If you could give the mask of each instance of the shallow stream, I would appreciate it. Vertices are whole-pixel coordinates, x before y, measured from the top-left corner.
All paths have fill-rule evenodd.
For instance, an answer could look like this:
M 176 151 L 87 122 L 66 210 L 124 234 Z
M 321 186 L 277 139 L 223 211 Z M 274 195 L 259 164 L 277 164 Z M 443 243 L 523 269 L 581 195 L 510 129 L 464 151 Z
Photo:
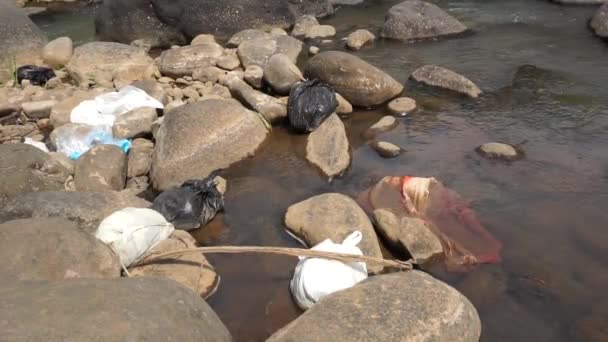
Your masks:
M 608 334 L 608 162 L 608 44 L 594 37 L 586 25 L 594 7 L 564 7 L 540 0 L 473 0 L 436 2 L 472 29 L 470 34 L 450 39 L 409 44 L 381 41 L 354 53 L 406 84 L 406 94 L 418 101 L 420 110 L 400 119 L 399 127 L 382 135 L 380 139 L 400 145 L 407 151 L 396 159 L 381 159 L 360 134 L 384 114 L 383 109 L 356 112 L 343 117 L 351 144 L 353 163 L 344 176 L 329 183 L 304 159 L 305 137 L 292 135 L 277 127 L 255 157 L 231 167 L 224 175 L 229 181 L 225 213 L 194 235 L 204 245 L 240 245 L 299 246 L 284 230 L 283 219 L 287 206 L 323 192 L 339 192 L 354 196 L 385 175 L 434 176 L 470 200 L 488 230 L 504 243 L 503 261 L 496 265 L 486 265 L 464 274 L 447 273 L 438 265 L 429 272 L 464 292 L 478 309 L 482 322 L 482 341 L 606 341 Z M 238 341 L 260 341 L 301 314 L 290 298 L 288 285 L 296 260 L 288 257 L 209 256 L 222 278 L 219 289 L 208 301 Z M 476 101 L 414 85 L 406 80 L 412 71 L 425 64 L 436 64 L 457 71 L 477 83 L 486 93 Z M 387 9 L 397 1 L 370 1 L 370 5 L 340 9 L 335 16 L 324 21 L 339 30 L 335 46 L 321 46 L 322 50 L 343 49 L 340 39 L 358 27 L 378 33 Z M 91 8 L 76 11 L 48 13 L 34 19 L 51 37 L 70 35 L 78 44 L 95 38 Z M 481 159 L 473 150 L 488 140 L 520 144 L 527 157 L 511 164 Z

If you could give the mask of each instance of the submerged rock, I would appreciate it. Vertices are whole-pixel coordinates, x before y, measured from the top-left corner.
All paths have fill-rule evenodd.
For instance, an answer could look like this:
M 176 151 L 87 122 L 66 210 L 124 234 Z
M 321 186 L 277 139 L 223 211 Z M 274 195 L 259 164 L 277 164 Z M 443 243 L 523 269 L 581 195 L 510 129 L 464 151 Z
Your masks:
M 2 244 L 0 251 L 0 256 L 4 262 L 0 264 L 1 283 L 6 284 L 12 282 L 37 280 L 60 280 L 70 278 L 113 278 L 120 277 L 121 269 L 118 257 L 105 245 L 91 234 L 82 230 L 75 223 L 62 218 L 33 218 L 9 221 L 0 225 L 0 240 Z
M 80 157 L 76 163 L 74 177 L 75 186 L 78 191 L 99 191 L 110 190 L 119 191 L 124 189 L 126 181 L 127 169 L 127 157 L 120 147 L 113 145 L 96 145 Z
M 252 155 L 265 139 L 268 132 L 262 121 L 257 114 L 243 107 L 238 101 L 230 99 L 224 100 L 210 99 L 181 106 L 174 109 L 165 118 L 156 135 L 156 146 L 154 151 L 151 178 L 155 188 L 159 190 L 165 190 L 171 187 L 179 185 L 188 179 L 201 178 L 207 177 L 212 171 L 226 167 L 242 159 Z
M 514 160 L 518 159 L 522 157 L 521 153 L 514 147 L 510 145 L 502 143 L 494 142 L 489 142 L 491 143 L 486 143 L 478 147 L 476 151 L 483 156 L 489 158 L 494 158 L 508 160 Z
M 209 305 L 190 290 L 170 280 L 149 278 L 120 278 L 111 280 L 105 279 L 76 279 L 68 281 L 44 282 L 25 282 L 4 288 L 0 294 L 0 314 L 3 318 L 3 339 L 10 341 L 22 341 L 26 336 L 28 340 L 42 341 L 166 341 L 171 340 L 187 342 L 226 342 L 233 341 L 231 335 Z M 79 326 L 75 328 L 75 321 Z
M 372 43 L 376 38 L 374 34 L 369 31 L 365 29 L 360 29 L 351 33 L 347 36 L 346 45 L 349 48 L 353 50 L 358 50 L 362 48 L 366 44 Z
M 31 218 L 62 217 L 79 223 L 80 227 L 91 233 L 95 231 L 101 221 L 115 211 L 129 207 L 145 208 L 150 206 L 150 203 L 140 198 L 117 192 L 79 192 L 57 191 L 40 191 L 36 192 L 23 193 L 6 202 L 0 210 L 0 222 L 16 219 Z
M 400 147 L 394 144 L 388 142 L 382 141 L 376 141 L 371 144 L 372 148 L 382 157 L 387 158 L 393 158 L 398 156 L 401 154 L 402 150 Z
M 481 329 L 480 319 L 474 307 L 465 297 L 452 287 L 420 271 L 409 271 L 372 277 L 351 288 L 325 297 L 298 318 L 271 336 L 267 341 L 271 342 L 290 341 L 323 341 L 330 335 L 334 340 L 355 341 L 426 341 L 449 342 L 473 342 L 479 340 Z
M 467 27 L 451 16 L 440 8 L 431 3 L 419 0 L 408 0 L 394 6 L 388 11 L 384 25 L 381 33 L 381 37 L 396 39 L 404 41 L 423 39 L 456 34 L 466 31 Z
M 285 224 L 290 232 L 311 247 L 329 238 L 336 243 L 341 243 L 348 235 L 357 230 L 361 231 L 364 237 L 358 246 L 365 255 L 382 258 L 382 254 L 378 240 L 370 221 L 364 211 L 359 207 L 355 201 L 348 196 L 336 193 L 325 193 L 292 205 L 288 209 L 285 215 Z M 374 265 L 368 265 L 368 272 L 377 273 L 382 270 L 382 266 Z
M 591 27 L 597 36 L 608 39 L 608 1 L 596 11 L 590 22 Z
M 388 131 L 394 128 L 399 124 L 395 117 L 391 116 L 384 116 L 377 122 L 365 131 L 363 135 L 365 138 L 370 139 L 381 133 Z
M 403 115 L 411 112 L 415 110 L 417 105 L 416 106 L 416 101 L 410 98 L 406 97 L 403 97 L 392 100 L 387 106 L 389 112 L 394 115 Z
M 408 252 L 417 264 L 423 264 L 435 257 L 443 256 L 443 249 L 440 240 L 431 232 L 422 219 L 406 217 L 399 217 L 389 210 L 383 209 L 374 210 L 374 214 L 377 224 L 377 228 L 380 234 L 396 248 L 402 252 Z
M 330 85 L 353 105 L 366 107 L 380 104 L 400 94 L 403 90 L 403 86 L 389 75 L 359 58 L 344 52 L 334 51 L 328 51 L 319 53 L 308 61 L 305 68 L 305 76 L 309 78 L 317 78 Z
M 312 163 L 321 169 L 324 174 L 331 178 L 340 175 L 347 169 L 350 164 L 350 148 L 344 125 L 340 119 L 336 114 L 332 114 L 313 132 L 309 134 L 306 149 L 306 158 Z
M 441 88 L 457 92 L 476 99 L 482 92 L 474 83 L 465 77 L 450 70 L 445 68 L 433 65 L 426 65 L 416 70 L 412 73 L 411 78 L 427 85 Z
M 121 74 L 129 74 L 133 80 L 151 79 L 156 71 L 156 67 L 153 59 L 149 57 L 145 51 L 136 47 L 112 42 L 91 42 L 80 46 L 74 49 L 73 55 L 66 67 L 72 78 L 80 84 L 92 83 L 104 87 L 114 87 L 113 81 L 116 70 L 119 69 Z
M 129 271 L 132 277 L 158 277 L 171 279 L 199 294 L 204 298 L 209 297 L 215 290 L 219 282 L 219 277 L 213 268 L 202 253 L 192 253 L 159 259 L 154 260 L 150 259 L 156 255 L 186 249 L 196 248 L 196 241 L 187 231 L 175 230 L 169 238 L 161 242 L 150 250 L 147 257 L 143 258 L 140 266 L 133 267 Z

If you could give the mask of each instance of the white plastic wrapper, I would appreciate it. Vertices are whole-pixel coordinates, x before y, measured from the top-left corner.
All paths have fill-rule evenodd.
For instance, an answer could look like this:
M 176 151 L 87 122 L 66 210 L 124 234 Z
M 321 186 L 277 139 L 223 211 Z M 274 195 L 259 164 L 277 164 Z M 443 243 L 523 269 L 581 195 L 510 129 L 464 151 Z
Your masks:
M 95 234 L 96 238 L 109 245 L 118 256 L 123 267 L 127 268 L 143 258 L 147 252 L 160 242 L 168 238 L 174 230 L 174 226 L 170 223 L 159 213 L 151 209 L 143 208 L 126 208 L 115 212 L 103 220 L 100 224 Z
M 92 100 L 87 100 L 82 102 L 72 110 L 70 117 L 70 122 L 75 123 L 87 124 L 94 126 L 113 126 L 116 117 L 130 111 L 141 107 L 164 108 L 163 104 L 149 95 L 144 91 L 133 86 L 125 86 L 117 92 L 112 92 L 101 95 Z
M 291 293 L 298 306 L 303 310 L 307 310 L 323 297 L 335 292 L 347 289 L 366 279 L 368 275 L 366 265 L 364 262 L 344 263 L 339 261 L 317 258 L 308 258 L 300 257 L 300 261 L 296 267 L 290 286 Z M 362 233 L 359 231 L 355 231 L 344 240 L 341 244 L 337 244 L 328 239 L 311 248 L 313 250 L 358 255 L 363 255 L 361 250 L 357 246 L 362 239 Z

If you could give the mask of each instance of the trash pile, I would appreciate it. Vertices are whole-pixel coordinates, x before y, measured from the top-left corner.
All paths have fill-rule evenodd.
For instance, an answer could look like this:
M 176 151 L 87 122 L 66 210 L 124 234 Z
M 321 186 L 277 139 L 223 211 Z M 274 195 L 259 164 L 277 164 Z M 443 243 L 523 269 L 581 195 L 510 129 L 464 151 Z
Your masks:
M 189 231 L 205 225 L 215 217 L 217 213 L 223 209 L 224 205 L 224 198 L 217 188 L 217 183 L 215 179 L 220 171 L 213 171 L 207 178 L 203 179 L 188 180 L 179 187 L 165 191 L 156 198 L 150 208 L 162 214 L 177 229 Z
M 441 241 L 445 257 L 445 263 L 449 270 L 458 271 L 475 264 L 500 262 L 500 256 L 502 244 L 483 227 L 474 211 L 470 208 L 470 204 L 454 191 L 446 187 L 440 182 L 434 178 L 403 176 L 405 177 L 385 177 L 381 181 L 359 196 L 358 200 L 362 207 L 370 212 L 379 209 L 386 209 L 403 216 L 419 218 L 425 221 L 430 230 Z
M 83 130 L 77 126 L 70 126 L 64 127 L 56 133 L 55 143 L 57 151 L 67 156 L 73 160 L 77 160 L 83 154 L 96 145 L 103 144 L 109 144 L 119 146 L 124 153 L 128 153 L 131 147 L 131 142 L 126 139 L 115 139 L 112 134 L 112 130 L 111 126 L 101 125 L 99 126 L 91 126 L 89 130 Z
M 337 105 L 336 93 L 330 86 L 318 80 L 311 80 L 294 85 L 290 92 L 287 106 L 288 118 L 291 128 L 295 131 L 301 133 L 310 133 L 320 126 L 324 120 L 336 111 Z
M 44 86 L 51 78 L 55 77 L 55 73 L 53 69 L 31 65 L 25 65 L 17 68 L 16 74 L 17 80 L 20 85 L 23 80 L 29 80 L 31 85 Z

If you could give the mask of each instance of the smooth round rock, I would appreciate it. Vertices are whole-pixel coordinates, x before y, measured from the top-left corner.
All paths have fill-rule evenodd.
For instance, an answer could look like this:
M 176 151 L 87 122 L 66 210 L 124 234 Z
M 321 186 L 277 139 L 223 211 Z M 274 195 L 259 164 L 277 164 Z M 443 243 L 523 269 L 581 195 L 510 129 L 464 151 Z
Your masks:
M 416 101 L 410 98 L 402 97 L 403 98 L 398 98 L 391 101 L 387 106 L 390 113 L 394 115 L 401 115 L 412 112 L 416 109 Z
M 510 145 L 502 143 L 494 142 L 490 142 L 482 145 L 477 148 L 477 152 L 483 156 L 489 158 L 496 158 L 500 159 L 513 160 L 521 157 L 516 148 Z

